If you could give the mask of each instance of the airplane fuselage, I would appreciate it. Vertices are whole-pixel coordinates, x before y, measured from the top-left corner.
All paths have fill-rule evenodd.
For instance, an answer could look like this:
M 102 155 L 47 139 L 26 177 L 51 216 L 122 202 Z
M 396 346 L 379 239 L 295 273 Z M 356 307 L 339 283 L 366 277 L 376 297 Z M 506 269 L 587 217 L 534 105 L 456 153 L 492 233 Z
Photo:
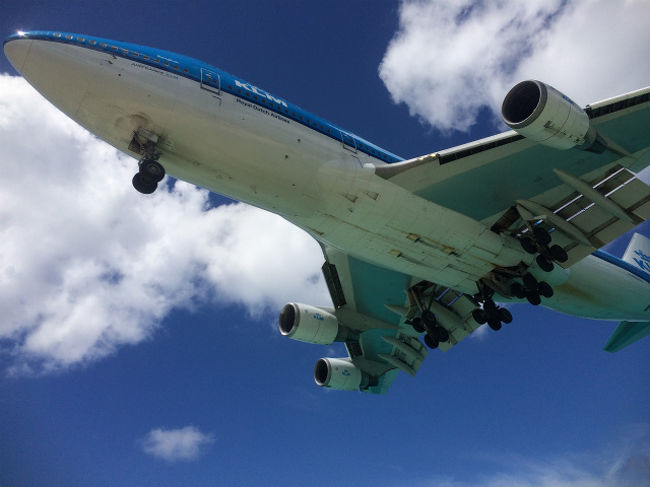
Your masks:
M 316 239 L 368 262 L 472 294 L 476 292 L 476 282 L 497 266 L 533 265 L 533 259 L 513 237 L 492 232 L 485 224 L 413 194 L 375 174 L 375 167 L 400 161 L 398 157 L 251 84 L 198 61 L 167 52 L 91 37 L 45 32 L 40 36 L 9 40 L 4 50 L 22 75 L 63 112 L 119 150 L 139 158 L 129 147 L 137 130 L 144 129 L 159 136 L 160 161 L 170 175 L 235 199 L 277 213 L 307 231 Z M 571 314 L 611 320 L 648 320 L 649 284 L 641 278 L 593 255 L 568 269 L 557 268 L 548 279 L 556 294 L 543 305 Z M 595 272 L 607 275 L 607 282 L 592 279 Z

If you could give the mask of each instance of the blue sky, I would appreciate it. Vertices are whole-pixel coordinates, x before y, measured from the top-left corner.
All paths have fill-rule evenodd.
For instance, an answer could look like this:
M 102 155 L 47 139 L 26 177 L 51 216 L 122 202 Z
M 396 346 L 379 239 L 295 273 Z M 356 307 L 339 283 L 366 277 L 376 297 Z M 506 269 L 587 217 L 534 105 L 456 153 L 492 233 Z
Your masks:
M 0 228 L 0 298 L 7 322 L 0 324 L 0 485 L 405 485 L 446 487 L 642 485 L 650 455 L 650 342 L 647 339 L 617 354 L 600 351 L 616 324 L 570 318 L 545 309 L 519 305 L 512 309 L 516 320 L 498 333 L 483 333 L 444 354 L 433 351 L 414 379 L 401 375 L 385 397 L 318 389 L 312 381 L 313 363 L 320 357 L 344 354 L 342 347 L 312 346 L 281 338 L 274 323 L 284 301 L 324 299 L 317 246 L 284 224 L 238 206 L 205 209 L 206 194 L 178 184 L 174 192 L 145 200 L 107 174 L 104 195 L 98 199 L 85 172 L 97 159 L 115 165 L 115 174 L 131 174 L 134 165 L 61 118 L 16 80 L 1 76 L 2 91 L 16 94 L 0 99 L 2 195 L 24 226 Z M 610 68 L 582 66 L 568 54 L 547 63 L 557 41 L 581 60 L 597 41 L 589 38 L 597 25 L 608 25 L 610 51 L 598 50 L 611 65 L 627 62 L 616 46 L 629 46 L 627 59 L 648 59 L 648 4 L 631 2 L 617 14 L 627 19 L 624 30 L 607 24 L 606 1 L 578 15 L 561 2 L 528 2 L 517 17 L 536 36 L 524 36 L 509 26 L 507 2 L 503 10 L 392 2 L 3 2 L 0 25 L 6 36 L 18 29 L 68 30 L 158 47 L 199 58 L 265 88 L 397 154 L 410 158 L 502 131 L 489 109 L 517 76 L 541 77 L 584 104 L 649 84 L 648 66 L 631 66 L 623 78 Z M 185 225 L 209 271 L 197 276 L 185 259 L 182 240 L 173 248 L 150 246 L 166 258 L 160 263 L 145 260 L 143 270 L 164 292 L 164 306 L 143 303 L 122 307 L 143 281 L 133 280 L 131 288 L 84 295 L 96 283 L 84 277 L 102 260 L 92 251 L 118 255 L 114 246 L 121 236 L 136 245 L 133 229 L 145 221 L 150 233 L 163 239 L 166 226 Z M 101 218 L 89 223 L 80 203 L 120 197 L 126 211 L 146 216 L 107 232 Z M 75 327 L 78 324 L 59 303 L 61 289 L 76 297 L 69 306 L 88 313 L 83 318 L 104 333 L 99 341 L 85 343 Z M 51 332 L 34 332 L 44 315 L 67 326 L 56 342 Z M 236 229 L 229 247 L 210 247 L 220 234 L 211 234 L 220 224 Z M 580 41 L 552 25 L 574 22 Z M 609 247 L 610 252 L 622 255 L 629 235 Z M 0 73 L 16 74 L 2 55 Z M 111 266 L 138 265 L 138 261 L 110 262 Z M 268 263 L 265 256 L 274 251 L 278 262 Z M 53 228 L 38 215 L 52 215 Z M 278 281 L 282 269 L 293 281 Z

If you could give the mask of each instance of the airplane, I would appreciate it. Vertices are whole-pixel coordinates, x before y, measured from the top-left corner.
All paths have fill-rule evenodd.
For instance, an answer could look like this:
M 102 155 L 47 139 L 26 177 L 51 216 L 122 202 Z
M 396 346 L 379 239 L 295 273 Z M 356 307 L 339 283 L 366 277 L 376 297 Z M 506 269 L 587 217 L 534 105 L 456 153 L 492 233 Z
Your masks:
M 431 349 L 449 350 L 483 324 L 496 331 L 513 320 L 507 303 L 526 302 L 575 316 L 620 322 L 604 349 L 613 353 L 650 333 L 650 240 L 636 233 L 622 260 L 599 249 L 650 217 L 650 187 L 634 175 L 650 165 L 650 86 L 582 107 L 551 86 L 536 79 L 519 82 L 506 94 L 501 113 L 511 131 L 407 160 L 250 83 L 193 58 L 140 45 L 60 31 L 20 31 L 5 39 L 4 52 L 15 69 L 54 105 L 93 134 L 139 161 L 131 182 L 137 191 L 151 195 L 167 174 L 237 200 L 274 212 L 305 230 L 320 243 L 325 259 L 322 270 L 333 304 L 328 307 L 290 302 L 279 312 L 280 334 L 295 340 L 325 345 L 343 341 L 349 357 L 318 359 L 313 371 L 317 386 L 384 394 L 401 371 L 413 377 Z

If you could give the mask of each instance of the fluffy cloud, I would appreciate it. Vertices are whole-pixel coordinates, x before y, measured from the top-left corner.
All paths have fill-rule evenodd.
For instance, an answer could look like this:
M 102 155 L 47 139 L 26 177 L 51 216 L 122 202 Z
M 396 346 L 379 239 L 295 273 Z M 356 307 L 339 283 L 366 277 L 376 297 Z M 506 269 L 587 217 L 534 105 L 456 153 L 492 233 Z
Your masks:
M 413 114 L 442 131 L 456 130 L 467 131 L 474 123 L 481 108 L 490 108 L 497 116 L 504 96 L 516 82 L 529 78 L 539 79 L 556 87 L 582 105 L 646 86 L 650 79 L 650 31 L 647 20 L 650 16 L 650 2 L 639 0 L 612 2 L 608 0 L 546 0 L 477 2 L 473 0 L 403 0 L 400 9 L 400 27 L 387 49 L 379 70 L 380 76 L 396 103 L 405 103 Z
M 187 426 L 179 429 L 171 429 L 167 430 L 163 428 L 154 429 L 147 434 L 142 440 L 142 447 L 144 452 L 153 456 L 170 462 L 183 461 L 189 461 L 197 459 L 201 453 L 201 449 L 214 441 L 214 438 L 210 435 L 203 433 L 195 427 L 191 426 Z
M 287 301 L 294 299 L 317 304 L 330 302 L 320 271 L 323 258 L 316 241 L 278 216 L 239 203 L 211 208 L 208 192 L 182 182 L 164 185 L 152 196 L 139 195 L 129 183 L 137 163 L 89 134 L 45 101 L 22 78 L 0 75 L 0 162 L 3 172 L 0 182 L 0 308 L 4 313 L 0 325 L 0 352 L 12 355 L 10 372 L 56 370 L 108 355 L 120 345 L 136 343 L 146 338 L 174 308 L 190 309 L 198 302 L 215 301 L 240 303 L 252 314 L 279 307 Z
M 518 456 L 507 455 L 496 460 L 499 473 L 487 473 L 476 481 L 462 481 L 450 477 L 436 476 L 421 483 L 422 487 L 434 486 L 439 487 L 610 487 L 647 487 L 650 476 L 650 433 L 649 424 L 635 426 L 616 444 L 603 451 L 578 454 L 565 453 L 561 459 L 538 460 L 528 460 Z

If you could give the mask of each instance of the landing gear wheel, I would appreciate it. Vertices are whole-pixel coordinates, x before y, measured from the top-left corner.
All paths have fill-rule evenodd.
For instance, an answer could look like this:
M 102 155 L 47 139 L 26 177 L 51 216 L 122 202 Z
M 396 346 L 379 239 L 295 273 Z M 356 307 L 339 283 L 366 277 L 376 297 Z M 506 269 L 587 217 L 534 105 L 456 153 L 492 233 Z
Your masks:
M 524 236 L 520 238 L 520 243 L 522 247 L 527 253 L 531 254 L 535 254 L 537 251 L 537 247 L 536 243 L 534 239 L 528 236 Z
M 426 329 L 420 317 L 415 318 L 411 320 L 411 325 L 416 332 L 418 333 L 422 333 L 426 331 Z
M 537 288 L 537 281 L 533 275 L 529 274 L 525 274 L 523 277 L 523 283 L 525 290 L 536 290 Z
M 518 282 L 513 282 L 510 287 L 510 294 L 515 297 L 521 299 L 525 298 L 525 290 L 523 285 Z
M 546 272 L 550 272 L 553 270 L 554 266 L 553 262 L 552 262 L 542 255 L 541 254 L 536 256 L 536 261 L 538 265 L 542 270 Z
M 428 334 L 424 336 L 424 341 L 427 346 L 432 349 L 434 349 L 438 347 L 439 343 L 434 337 Z
M 551 242 L 551 237 L 548 231 L 540 226 L 533 227 L 533 233 L 534 237 L 538 244 L 542 245 L 546 245 Z
M 529 303 L 536 306 L 540 304 L 541 302 L 540 294 L 536 291 L 528 291 L 526 295 L 526 299 L 530 302 Z
M 433 330 L 433 335 L 438 342 L 447 342 L 449 339 L 449 334 L 447 330 L 441 326 L 436 326 Z
M 139 172 L 133 176 L 132 183 L 136 190 L 143 194 L 150 194 L 154 192 L 157 187 L 157 183 L 145 177 Z
M 499 308 L 498 313 L 498 317 L 500 321 L 507 324 L 511 323 L 513 318 L 512 315 L 508 309 L 504 308 Z
M 554 292 L 552 288 L 547 282 L 542 281 L 538 283 L 538 291 L 540 295 L 546 298 L 549 298 L 553 296 Z
M 500 320 L 496 319 L 489 319 L 488 322 L 489 327 L 493 330 L 497 331 L 501 329 L 502 325 Z
M 487 314 L 485 310 L 479 308 L 475 308 L 472 312 L 473 319 L 479 324 L 483 324 L 487 322 Z
M 160 182 L 165 176 L 165 171 L 162 165 L 158 162 L 154 160 L 150 159 L 144 159 L 139 165 L 139 172 L 145 177 L 156 183 Z
M 429 310 L 424 310 L 421 315 L 421 319 L 425 327 L 429 330 L 433 329 L 437 324 L 437 320 L 434 313 Z
M 566 251 L 562 247 L 558 245 L 554 245 L 549 248 L 550 254 L 553 260 L 560 263 L 564 263 L 568 260 L 568 256 Z

